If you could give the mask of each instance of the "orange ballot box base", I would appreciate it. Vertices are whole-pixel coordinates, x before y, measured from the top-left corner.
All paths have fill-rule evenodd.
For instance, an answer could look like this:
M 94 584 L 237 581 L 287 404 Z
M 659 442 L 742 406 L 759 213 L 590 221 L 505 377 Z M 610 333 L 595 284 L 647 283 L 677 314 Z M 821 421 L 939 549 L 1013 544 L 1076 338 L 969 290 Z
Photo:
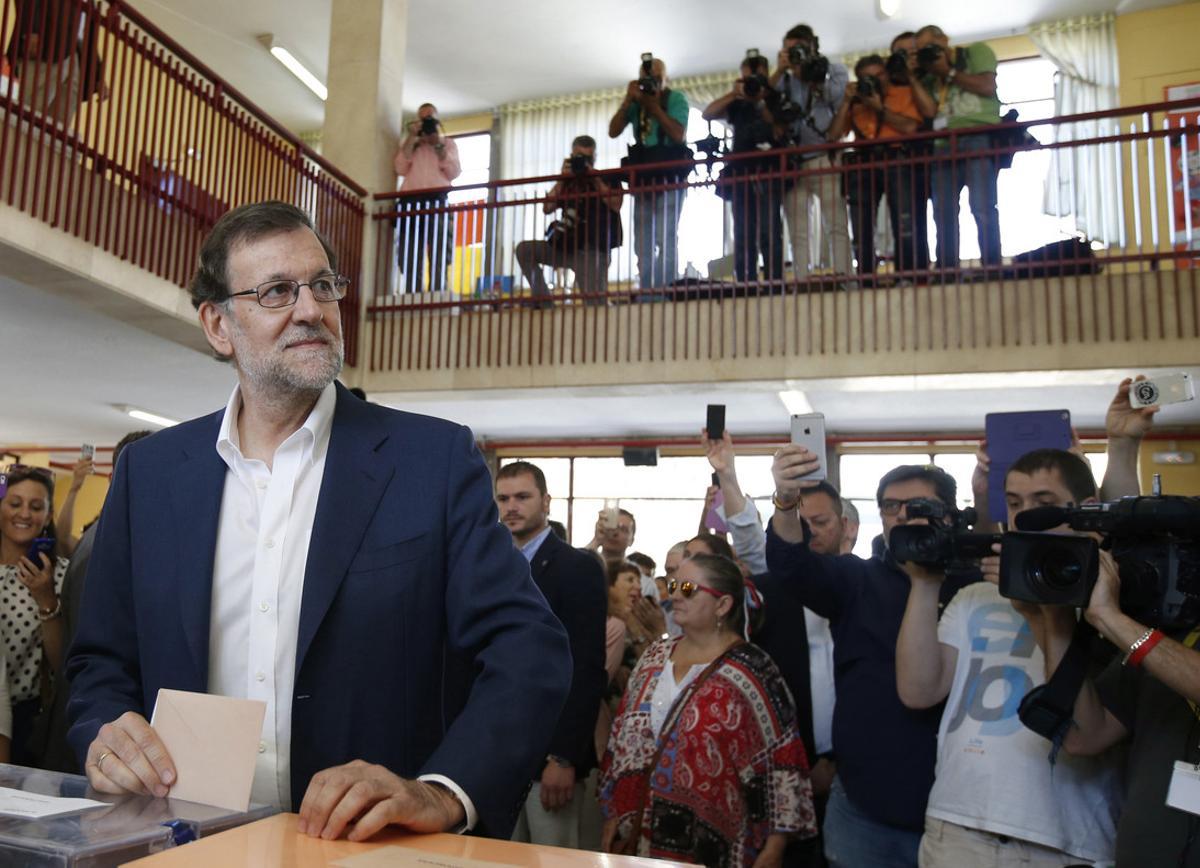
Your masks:
M 678 863 L 519 843 L 509 841 L 444 834 L 410 835 L 397 831 L 384 831 L 368 842 L 327 841 L 298 833 L 298 815 L 280 814 L 126 864 L 140 868 L 290 868 L 406 868 L 477 868 L 503 866 L 560 866 L 567 868 L 664 868 Z

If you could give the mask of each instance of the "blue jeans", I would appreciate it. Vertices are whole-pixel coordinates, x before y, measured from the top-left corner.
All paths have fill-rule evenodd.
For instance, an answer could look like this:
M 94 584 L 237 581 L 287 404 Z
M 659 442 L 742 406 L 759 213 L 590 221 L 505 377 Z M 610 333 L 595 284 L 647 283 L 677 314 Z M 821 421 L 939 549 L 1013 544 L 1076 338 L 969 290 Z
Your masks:
M 937 236 L 937 256 L 939 268 L 957 268 L 959 261 L 959 195 L 964 183 L 968 188 L 970 207 L 977 226 L 979 246 L 983 263 L 991 266 L 1001 262 L 1001 246 L 997 204 L 997 156 L 949 158 L 950 152 L 938 149 L 932 171 L 932 198 Z M 959 154 L 989 149 L 993 145 L 988 133 L 958 137 L 955 146 Z
M 835 777 L 831 787 L 823 829 L 825 855 L 830 868 L 917 868 L 922 833 L 888 826 L 874 821 L 861 812 L 848 798 L 839 780 Z
M 663 192 L 637 193 L 634 198 L 634 222 L 635 250 L 638 260 L 639 288 L 643 289 L 668 287 L 678 278 L 677 255 L 677 228 L 683 200 L 683 190 L 668 190 Z

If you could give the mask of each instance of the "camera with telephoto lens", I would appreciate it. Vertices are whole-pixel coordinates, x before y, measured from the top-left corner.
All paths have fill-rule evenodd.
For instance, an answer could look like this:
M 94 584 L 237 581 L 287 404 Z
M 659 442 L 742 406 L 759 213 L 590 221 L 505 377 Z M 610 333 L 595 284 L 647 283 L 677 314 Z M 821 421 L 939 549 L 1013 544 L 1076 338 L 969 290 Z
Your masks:
M 811 84 L 823 84 L 828 76 L 830 67 L 830 62 L 815 46 L 811 47 L 803 42 L 795 45 L 788 49 L 789 64 L 799 68 L 801 81 Z
M 762 57 L 757 49 L 752 48 L 747 50 L 742 64 L 750 67 L 751 73 L 741 79 L 744 94 L 748 99 L 757 100 L 769 86 L 767 75 L 753 71 L 757 68 L 762 69 L 766 68 L 766 60 Z
M 906 525 L 894 527 L 889 536 L 888 547 L 895 559 L 901 562 L 911 562 L 950 574 L 959 574 L 974 571 L 978 559 L 994 554 L 992 545 L 1001 541 L 1001 535 L 978 533 L 972 530 L 977 520 L 977 512 L 972 508 L 959 510 L 932 499 L 919 498 L 908 501 L 904 508 L 909 521 L 915 518 L 926 518 L 930 523 L 926 525 Z
M 1120 610 L 1146 626 L 1169 629 L 1200 624 L 1200 498 L 1156 494 L 1076 507 L 1039 507 L 1017 515 L 1017 531 L 1003 535 L 999 592 L 1008 598 L 1027 602 L 1087 608 L 1099 573 L 1099 549 L 1108 549 L 1116 563 L 1120 580 Z M 1099 534 L 1103 540 L 1099 543 L 1092 537 L 1043 532 L 1064 525 L 1077 532 Z
M 917 51 L 917 66 L 922 73 L 928 74 L 941 56 L 950 50 L 937 43 L 930 43 Z M 966 65 L 966 51 L 956 50 L 952 54 L 953 60 L 950 66 L 959 72 L 965 71 Z
M 864 99 L 882 95 L 882 84 L 879 78 L 873 75 L 868 74 L 859 76 L 856 83 L 856 97 Z
M 638 80 L 638 87 L 640 92 L 644 94 L 651 95 L 658 93 L 659 84 L 657 79 L 653 76 L 653 64 L 654 58 L 652 54 L 648 52 L 641 55 L 641 74 Z
M 439 128 L 439 123 L 436 117 L 429 116 L 421 119 L 420 132 L 423 135 L 437 135 Z
M 908 52 L 904 49 L 898 49 L 887 58 L 885 65 L 886 74 L 893 83 L 906 85 L 909 81 Z
M 587 155 L 579 154 L 574 154 L 569 157 L 568 163 L 571 173 L 578 176 L 586 174 L 592 167 L 593 163 L 593 159 Z

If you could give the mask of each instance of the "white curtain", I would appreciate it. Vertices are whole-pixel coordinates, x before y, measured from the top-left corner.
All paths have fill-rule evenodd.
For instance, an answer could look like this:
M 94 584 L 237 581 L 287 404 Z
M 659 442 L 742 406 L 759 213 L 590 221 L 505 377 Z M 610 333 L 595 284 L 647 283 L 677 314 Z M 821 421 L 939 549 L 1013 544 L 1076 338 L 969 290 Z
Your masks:
M 1035 25 L 1029 34 L 1042 55 L 1054 63 L 1058 71 L 1055 84 L 1055 115 L 1066 115 L 1101 111 L 1117 107 L 1119 78 L 1114 15 L 1107 14 Z M 1075 146 L 1053 150 L 1047 181 L 1045 210 L 1056 216 L 1073 216 L 1077 229 L 1090 239 L 1115 245 L 1120 237 L 1120 214 L 1109 203 L 1121 201 L 1119 149 L 1115 144 Z M 1115 117 L 1063 125 L 1056 130 L 1056 141 L 1080 141 L 1119 133 L 1119 122 Z

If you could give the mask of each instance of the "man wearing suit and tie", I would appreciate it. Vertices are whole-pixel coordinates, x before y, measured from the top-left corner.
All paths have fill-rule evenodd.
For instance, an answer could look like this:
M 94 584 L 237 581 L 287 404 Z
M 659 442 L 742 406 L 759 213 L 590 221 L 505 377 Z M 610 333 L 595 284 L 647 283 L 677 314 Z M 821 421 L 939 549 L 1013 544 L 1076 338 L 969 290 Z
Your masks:
M 252 797 L 300 813 L 300 830 L 308 835 L 363 840 L 390 823 L 423 832 L 473 829 L 508 836 L 533 765 L 544 754 L 571 681 L 567 639 L 496 516 L 488 473 L 467 428 L 362 402 L 334 381 L 343 363 L 339 302 L 349 285 L 305 213 L 285 203 L 267 202 L 241 207 L 221 218 L 203 245 L 191 295 L 207 339 L 217 356 L 232 360 L 239 379 L 225 410 L 160 432 L 129 447 L 119 462 L 99 525 L 84 595 L 82 620 L 69 658 L 71 741 L 94 787 L 103 792 L 167 793 L 176 776 L 170 757 L 147 722 L 161 687 L 264 700 L 267 708 Z M 449 701 L 444 670 L 451 655 L 473 659 L 476 678 L 464 701 Z
M 548 524 L 550 500 L 543 471 L 534 464 L 520 460 L 503 466 L 496 475 L 495 496 L 501 519 L 524 557 L 529 560 L 532 575 L 555 615 L 568 631 L 573 669 L 572 688 L 543 761 L 536 767 L 536 776 L 517 825 L 516 840 L 578 849 L 584 799 L 584 780 L 596 763 L 594 737 L 599 707 L 608 682 L 605 667 L 605 631 L 607 611 L 607 582 L 597 557 L 576 549 L 554 536 Z

